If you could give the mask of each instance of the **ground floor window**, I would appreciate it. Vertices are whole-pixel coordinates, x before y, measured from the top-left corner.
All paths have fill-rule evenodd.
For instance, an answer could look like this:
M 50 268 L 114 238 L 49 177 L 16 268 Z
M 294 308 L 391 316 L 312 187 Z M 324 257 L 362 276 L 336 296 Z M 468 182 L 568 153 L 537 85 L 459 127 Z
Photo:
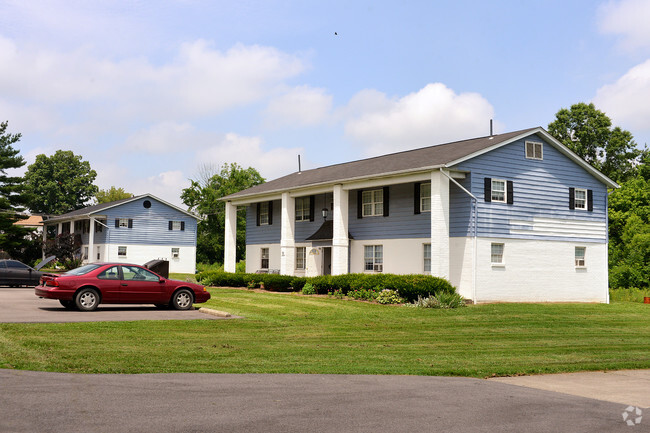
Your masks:
M 575 266 L 578 267 L 585 267 L 586 263 L 585 261 L 586 247 L 575 247 Z
M 364 264 L 365 262 L 364 270 L 366 271 L 383 272 L 383 245 L 370 245 L 364 247 Z
M 502 243 L 492 243 L 491 246 L 491 263 L 494 264 L 499 265 L 504 263 L 504 244 Z
M 423 247 L 423 253 L 424 261 L 423 268 L 424 272 L 431 272 L 431 244 L 424 244 Z
M 88 259 L 89 249 L 89 247 L 84 247 L 83 254 L 83 259 L 86 260 Z
M 261 248 L 261 269 L 268 269 L 269 267 L 269 248 Z
M 180 252 L 180 248 L 176 247 L 173 247 L 171 250 L 172 259 L 173 258 L 179 258 Z
M 297 247 L 296 250 L 296 269 L 299 270 L 304 270 L 305 268 L 306 251 L 306 247 Z
M 118 246 L 118 257 L 126 257 L 127 253 L 127 247 L 125 246 Z

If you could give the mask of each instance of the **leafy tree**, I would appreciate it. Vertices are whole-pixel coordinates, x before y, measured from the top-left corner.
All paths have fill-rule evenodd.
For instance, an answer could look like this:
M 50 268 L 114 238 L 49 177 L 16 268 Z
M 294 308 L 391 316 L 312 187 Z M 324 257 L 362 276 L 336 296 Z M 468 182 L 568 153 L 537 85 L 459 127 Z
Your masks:
M 204 219 L 198 223 L 197 245 L 197 261 L 211 263 L 223 263 L 224 255 L 225 203 L 218 199 L 222 197 L 262 183 L 265 181 L 257 171 L 251 167 L 244 169 L 235 163 L 223 165 L 219 173 L 209 174 L 210 168 L 203 167 L 197 181 L 191 179 L 191 186 L 183 190 L 181 198 L 191 211 L 198 213 Z M 245 257 L 245 234 L 246 226 L 245 209 L 237 212 L 237 251 L 236 256 L 238 261 Z
M 609 117 L 603 112 L 595 108 L 594 104 L 579 103 L 572 105 L 570 109 L 562 108 L 556 114 L 556 120 L 548 125 L 548 132 L 590 164 L 615 181 L 621 182 L 634 176 L 636 167 L 642 153 L 636 146 L 631 133 L 618 127 L 612 128 L 612 123 Z
M 134 195 L 125 191 L 122 187 L 118 188 L 112 186 L 107 190 L 99 190 L 95 195 L 95 197 L 97 204 L 106 203 L 129 198 L 133 197 Z
M 8 122 L 0 122 L 0 249 L 12 257 L 22 259 L 22 252 L 28 247 L 30 242 L 27 237 L 32 230 L 12 224 L 22 217 L 18 213 L 24 209 L 20 207 L 26 203 L 22 185 L 23 178 L 8 175 L 6 170 L 22 167 L 25 163 L 24 159 L 19 154 L 19 150 L 13 148 L 14 144 L 20 141 L 22 134 L 12 134 L 7 132 Z
M 57 150 L 55 154 L 50 157 L 43 154 L 38 155 L 35 162 L 29 166 L 25 178 L 25 187 L 28 194 L 28 205 L 32 212 L 50 214 L 60 214 L 82 208 L 97 193 L 98 189 L 93 183 L 97 174 L 90 166 L 89 161 L 83 161 L 81 156 L 76 155 L 71 151 Z

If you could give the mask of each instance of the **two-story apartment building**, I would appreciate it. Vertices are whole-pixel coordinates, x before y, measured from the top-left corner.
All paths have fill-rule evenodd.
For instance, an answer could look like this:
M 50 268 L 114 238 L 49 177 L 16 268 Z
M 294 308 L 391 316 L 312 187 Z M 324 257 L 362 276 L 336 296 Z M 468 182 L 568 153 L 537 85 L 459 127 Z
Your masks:
M 131 198 L 95 205 L 50 218 L 44 222 L 49 229 L 44 230 L 44 240 L 49 230 L 57 234 L 68 233 L 79 235 L 82 257 L 86 263 L 99 262 L 123 262 L 141 265 L 153 259 L 169 260 L 169 271 L 177 273 L 194 273 L 196 268 L 197 217 L 150 194 L 146 194 Z
M 307 276 L 364 272 L 383 272 L 401 274 L 422 273 L 448 278 L 460 294 L 477 302 L 504 301 L 561 301 L 608 302 L 607 251 L 607 190 L 619 186 L 588 164 L 540 127 L 519 131 L 438 145 L 294 173 L 225 197 L 226 205 L 225 268 L 235 271 L 236 209 L 242 205 L 247 210 L 246 263 L 248 272 L 278 269 L 282 274 Z

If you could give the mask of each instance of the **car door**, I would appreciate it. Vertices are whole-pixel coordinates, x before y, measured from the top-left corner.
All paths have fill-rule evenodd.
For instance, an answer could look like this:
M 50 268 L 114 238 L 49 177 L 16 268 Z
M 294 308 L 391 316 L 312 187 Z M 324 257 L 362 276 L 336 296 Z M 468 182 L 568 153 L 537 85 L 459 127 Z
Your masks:
M 102 294 L 102 298 L 103 302 L 118 302 L 120 298 L 122 281 L 120 275 L 119 265 L 108 267 L 108 268 L 97 274 L 97 284 Z
M 27 285 L 31 284 L 32 278 L 32 269 L 28 266 L 20 262 L 13 260 L 8 260 L 6 261 L 9 284 L 14 285 Z
M 130 265 L 121 265 L 122 273 L 122 280 L 120 298 L 121 302 L 134 303 L 165 303 L 169 301 L 168 299 L 163 299 L 164 284 L 160 284 L 160 279 L 157 275 L 146 269 L 138 266 Z

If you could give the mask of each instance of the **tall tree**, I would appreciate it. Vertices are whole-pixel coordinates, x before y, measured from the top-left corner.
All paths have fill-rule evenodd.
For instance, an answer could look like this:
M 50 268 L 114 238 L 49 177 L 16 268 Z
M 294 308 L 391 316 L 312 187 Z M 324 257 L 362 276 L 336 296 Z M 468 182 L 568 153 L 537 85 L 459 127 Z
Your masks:
M 97 174 L 90 166 L 89 161 L 83 161 L 81 156 L 76 155 L 71 151 L 57 150 L 55 154 L 49 157 L 43 154 L 38 155 L 35 162 L 29 166 L 25 176 L 25 187 L 28 194 L 28 206 L 33 212 L 49 214 L 60 214 L 82 208 L 94 197 L 99 189 L 93 183 Z
M 29 240 L 25 237 L 32 231 L 13 224 L 20 218 L 19 212 L 24 210 L 20 207 L 26 203 L 22 184 L 23 178 L 16 176 L 9 176 L 7 170 L 22 167 L 25 163 L 23 157 L 19 155 L 19 151 L 12 146 L 21 140 L 21 133 L 13 134 L 7 132 L 8 122 L 0 122 L 0 248 L 14 258 L 21 258 L 22 251 L 28 246 Z
M 224 253 L 225 203 L 218 199 L 222 197 L 262 183 L 266 180 L 252 167 L 244 169 L 235 163 L 223 165 L 219 173 L 208 175 L 205 166 L 201 171 L 198 181 L 191 180 L 191 186 L 183 190 L 181 198 L 191 211 L 198 213 L 204 219 L 198 223 L 197 247 L 197 258 L 199 262 L 215 263 L 216 262 L 223 263 Z M 245 237 L 246 225 L 245 210 L 241 209 L 237 215 L 237 260 L 243 259 L 245 255 Z
M 122 187 L 118 188 L 112 185 L 109 190 L 99 190 L 95 195 L 95 199 L 97 204 L 106 203 L 129 198 L 133 197 L 134 195 L 125 191 Z
M 579 103 L 572 105 L 570 109 L 562 108 L 556 114 L 556 120 L 548 125 L 548 132 L 564 144 L 590 164 L 615 181 L 621 182 L 634 176 L 636 167 L 642 154 L 637 148 L 631 133 L 618 127 L 612 128 L 611 119 L 603 112 L 597 109 L 594 104 Z

